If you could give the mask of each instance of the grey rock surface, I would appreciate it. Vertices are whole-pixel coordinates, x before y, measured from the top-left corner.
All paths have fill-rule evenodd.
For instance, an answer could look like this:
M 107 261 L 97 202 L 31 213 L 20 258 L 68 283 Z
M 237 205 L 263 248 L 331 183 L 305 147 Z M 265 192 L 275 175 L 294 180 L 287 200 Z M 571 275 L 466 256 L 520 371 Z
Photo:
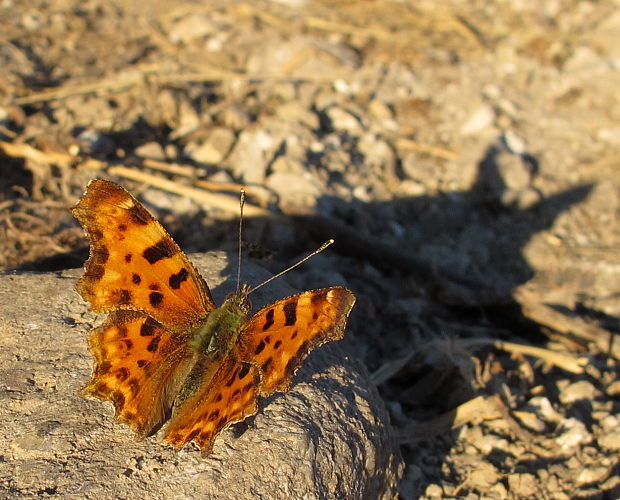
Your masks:
M 390 434 L 386 410 L 364 367 L 349 357 L 338 344 L 326 344 L 310 355 L 295 377 L 292 390 L 260 400 L 258 415 L 223 432 L 216 440 L 212 454 L 204 459 L 192 444 L 177 454 L 155 435 L 136 443 L 130 429 L 114 420 L 112 404 L 83 398 L 77 392 L 88 381 L 92 364 L 86 340 L 89 329 L 104 319 L 94 315 L 73 289 L 81 269 L 47 274 L 19 273 L 0 275 L 0 486 L 0 498 L 33 498 L 43 496 L 61 496 L 65 498 L 203 498 L 226 499 L 253 498 L 356 499 L 393 498 L 403 465 Z M 206 279 L 218 304 L 234 286 L 227 258 L 221 253 L 192 257 Z M 268 301 L 293 293 L 281 279 L 253 294 L 254 310 Z M 267 276 L 265 271 L 247 262 L 243 279 L 255 284 Z

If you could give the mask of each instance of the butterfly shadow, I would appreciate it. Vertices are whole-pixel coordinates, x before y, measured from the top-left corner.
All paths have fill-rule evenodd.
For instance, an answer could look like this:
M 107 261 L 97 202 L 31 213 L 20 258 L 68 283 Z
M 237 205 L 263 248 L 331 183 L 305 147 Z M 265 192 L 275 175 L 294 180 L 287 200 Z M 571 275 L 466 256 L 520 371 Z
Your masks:
M 449 348 L 428 351 L 428 347 L 446 331 L 446 324 L 484 325 L 483 335 L 492 339 L 519 339 L 524 343 L 540 344 L 548 339 L 542 332 L 543 327 L 525 316 L 512 293 L 536 275 L 523 250 L 538 233 L 549 230 L 560 215 L 587 198 L 593 185 L 580 185 L 548 196 L 535 190 L 531 181 L 521 193 L 505 185 L 500 163 L 505 160 L 506 150 L 500 145 L 491 145 L 479 162 L 476 180 L 470 190 L 432 196 L 413 196 L 389 202 L 345 202 L 341 199 L 324 197 L 319 200 L 320 215 L 290 216 L 289 223 L 296 230 L 289 244 L 274 235 L 272 246 L 282 253 L 283 247 L 292 256 L 301 254 L 300 241 L 307 248 L 310 239 L 317 244 L 330 238 L 337 240 L 332 250 L 342 257 L 336 266 L 320 259 L 294 284 L 324 286 L 343 277 L 358 296 L 344 346 L 362 358 L 372 372 L 390 365 L 400 366 L 379 386 L 384 399 L 391 402 L 394 424 L 408 428 L 406 422 L 431 422 L 441 416 L 444 433 L 433 438 L 420 437 L 416 445 L 403 448 L 408 462 L 419 464 L 420 457 L 430 449 L 437 459 L 434 467 L 424 463 L 426 478 L 441 477 L 442 451 L 447 454 L 455 442 L 455 434 L 449 431 L 458 406 L 481 394 L 473 386 L 474 367 Z M 538 173 L 536 157 L 524 153 L 518 159 L 529 169 L 532 182 Z M 447 327 L 451 335 L 468 337 L 474 334 Z M 424 479 L 418 479 L 414 489 L 421 494 L 425 489 Z M 265 231 L 265 241 L 269 241 L 270 233 Z M 408 355 L 410 361 L 401 363 Z

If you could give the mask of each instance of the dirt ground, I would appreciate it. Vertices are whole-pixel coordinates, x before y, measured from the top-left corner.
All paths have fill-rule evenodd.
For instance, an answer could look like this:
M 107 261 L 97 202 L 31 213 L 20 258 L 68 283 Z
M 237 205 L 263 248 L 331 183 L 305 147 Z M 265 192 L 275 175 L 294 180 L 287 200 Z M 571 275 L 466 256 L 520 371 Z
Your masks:
M 88 252 L 83 233 L 68 211 L 94 176 L 116 180 L 141 199 L 187 252 L 236 249 L 239 186 L 246 186 L 248 201 L 244 253 L 275 273 L 332 236 L 337 244 L 285 278 L 297 289 L 346 284 L 358 297 L 345 341 L 347 349 L 367 365 L 386 402 L 406 465 L 400 489 L 401 499 L 466 498 L 612 499 L 620 497 L 620 342 L 616 337 L 620 327 L 620 1 L 382 1 L 162 2 L 1 0 L 0 17 L 0 270 L 47 271 L 81 266 Z

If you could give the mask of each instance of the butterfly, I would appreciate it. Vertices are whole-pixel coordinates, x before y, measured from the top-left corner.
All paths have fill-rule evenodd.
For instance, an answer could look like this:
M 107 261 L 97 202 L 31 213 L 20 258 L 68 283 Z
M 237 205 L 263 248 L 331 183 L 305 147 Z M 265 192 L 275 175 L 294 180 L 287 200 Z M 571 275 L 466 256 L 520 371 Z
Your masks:
M 130 426 L 140 439 L 152 434 L 164 425 L 164 440 L 179 450 L 193 440 L 206 456 L 211 451 L 215 437 L 225 428 L 256 413 L 258 397 L 289 389 L 293 376 L 305 357 L 317 346 L 343 337 L 348 316 L 355 302 L 354 294 L 346 287 L 333 287 L 303 292 L 268 304 L 250 317 L 249 286 L 244 284 L 218 307 L 214 302 L 207 284 L 187 257 L 156 219 L 126 190 L 113 182 L 97 179 L 90 182 L 85 193 L 71 212 L 83 227 L 90 242 L 90 255 L 85 265 L 85 273 L 77 283 L 76 290 L 96 313 L 109 313 L 103 325 L 92 329 L 87 342 L 95 362 L 92 377 L 83 394 L 113 402 L 118 420 Z

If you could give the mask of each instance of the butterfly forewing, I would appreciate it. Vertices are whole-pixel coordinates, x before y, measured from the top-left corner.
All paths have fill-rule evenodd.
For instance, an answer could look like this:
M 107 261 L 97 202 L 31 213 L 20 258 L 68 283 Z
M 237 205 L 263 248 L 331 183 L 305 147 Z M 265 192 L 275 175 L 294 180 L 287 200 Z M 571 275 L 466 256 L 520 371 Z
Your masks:
M 351 291 L 343 287 L 334 287 L 317 290 L 308 291 L 280 300 L 261 309 L 249 320 L 240 337 L 241 350 L 240 355 L 243 360 L 257 364 L 261 373 L 261 394 L 269 394 L 274 391 L 288 389 L 291 379 L 303 360 L 312 349 L 328 341 L 342 339 L 348 315 L 355 301 Z
M 122 187 L 104 180 L 94 180 L 89 184 L 85 194 L 73 210 L 73 214 L 83 226 L 91 242 L 90 257 L 86 264 L 86 271 L 76 287 L 85 300 L 90 302 L 95 312 L 106 312 L 118 308 L 142 310 L 172 330 L 184 330 L 194 325 L 215 307 L 206 284 L 189 260 L 160 224 Z

